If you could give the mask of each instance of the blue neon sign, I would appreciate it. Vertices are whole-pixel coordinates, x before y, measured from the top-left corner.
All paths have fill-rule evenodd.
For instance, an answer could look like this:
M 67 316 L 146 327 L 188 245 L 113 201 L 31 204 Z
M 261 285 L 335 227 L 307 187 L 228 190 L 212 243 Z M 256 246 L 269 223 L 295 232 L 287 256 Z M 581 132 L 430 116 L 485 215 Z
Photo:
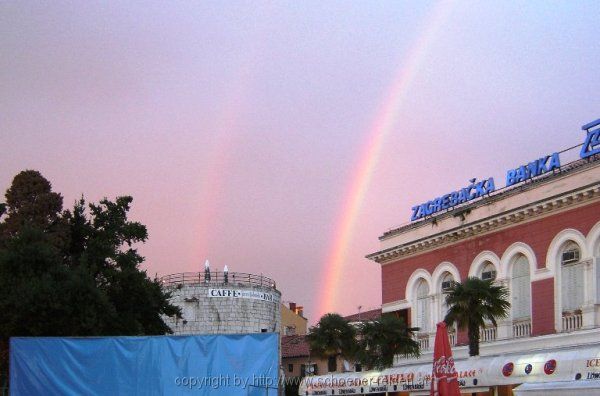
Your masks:
M 580 154 L 580 158 L 587 158 L 599 153 L 600 153 L 600 119 L 597 120 L 582 126 L 582 130 L 586 130 L 587 134 L 586 139 L 582 147 Z M 597 127 L 598 129 L 592 130 Z
M 556 152 L 551 155 L 533 161 L 526 165 L 507 171 L 506 178 L 506 187 L 507 187 L 526 180 L 560 168 L 560 161 L 559 154 Z
M 476 183 L 476 179 L 471 179 L 471 184 L 468 186 L 457 191 L 452 192 L 419 205 L 412 207 L 413 214 L 410 221 L 414 221 L 424 217 L 455 206 L 474 199 L 481 197 L 494 191 L 495 189 L 494 178 L 489 178 Z
M 411 221 L 415 221 L 453 207 L 483 196 L 495 191 L 494 178 L 489 178 L 476 183 L 476 179 L 471 179 L 471 184 L 467 187 L 461 189 L 441 196 L 421 204 L 412 207 L 412 212 Z M 508 170 L 506 174 L 506 188 L 513 185 L 555 170 L 561 167 L 559 152 L 556 152 L 550 155 L 545 156 L 513 169 Z M 586 138 L 582 146 L 580 153 L 580 158 L 585 159 L 600 153 L 600 118 L 581 127 L 587 132 Z

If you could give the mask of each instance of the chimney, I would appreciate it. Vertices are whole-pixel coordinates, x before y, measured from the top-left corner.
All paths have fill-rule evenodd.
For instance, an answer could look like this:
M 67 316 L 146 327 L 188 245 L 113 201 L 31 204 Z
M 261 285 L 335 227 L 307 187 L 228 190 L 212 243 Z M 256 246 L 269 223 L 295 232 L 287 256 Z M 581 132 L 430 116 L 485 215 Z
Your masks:
M 296 310 L 296 312 L 299 316 L 303 317 L 303 306 L 298 306 Z
M 294 302 L 289 302 L 289 309 L 294 312 L 296 312 L 296 303 Z

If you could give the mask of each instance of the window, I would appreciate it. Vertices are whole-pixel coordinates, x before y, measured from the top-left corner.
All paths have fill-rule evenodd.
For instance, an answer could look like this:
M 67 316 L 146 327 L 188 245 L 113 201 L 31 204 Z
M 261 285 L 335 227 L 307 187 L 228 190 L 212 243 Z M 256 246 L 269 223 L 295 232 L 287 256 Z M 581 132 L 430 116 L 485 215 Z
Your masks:
M 192 321 L 196 321 L 196 304 L 185 303 L 183 309 L 183 316 L 186 322 Z
M 578 245 L 573 242 L 567 242 L 564 247 L 561 253 L 561 280 L 562 308 L 563 312 L 568 312 L 580 309 L 583 304 L 584 281 L 583 276 L 583 267 L 579 260 L 580 258 L 580 250 Z
M 429 330 L 430 313 L 429 292 L 429 288 L 425 280 L 421 279 L 417 287 L 417 302 L 416 306 L 417 310 L 417 327 L 419 327 L 421 332 L 428 332 Z
M 513 263 L 511 283 L 511 307 L 513 320 L 525 319 L 530 317 L 531 303 L 530 273 L 529 262 L 524 255 L 519 255 Z
M 483 268 L 481 275 L 481 279 L 484 280 L 495 280 L 496 276 L 496 272 L 495 268 L 493 264 L 487 261 Z
M 293 372 L 293 364 L 288 364 L 288 372 Z
M 483 266 L 481 273 L 481 279 L 483 280 L 487 280 L 492 281 L 496 279 L 497 272 L 495 267 L 490 261 L 486 261 Z M 485 321 L 486 325 L 484 326 L 491 326 L 491 322 L 487 320 Z
M 442 292 L 447 291 L 452 285 L 452 283 L 453 279 L 451 274 L 447 272 L 444 276 L 442 280 L 441 286 Z
M 446 291 L 451 288 L 451 280 L 449 281 L 443 281 L 442 284 L 442 291 Z
M 330 356 L 328 359 L 328 370 L 329 372 L 333 372 L 337 371 L 337 360 L 336 356 Z
M 580 255 L 579 246 L 572 242 L 569 242 L 562 253 L 561 258 L 561 264 L 564 265 L 575 263 L 579 262 Z
M 285 326 L 284 329 L 284 335 L 295 335 L 296 333 L 296 326 L 292 325 L 290 326 Z
M 300 375 L 301 377 L 305 377 L 307 375 L 318 375 L 317 365 L 314 363 L 311 363 L 307 364 L 301 364 L 300 367 Z

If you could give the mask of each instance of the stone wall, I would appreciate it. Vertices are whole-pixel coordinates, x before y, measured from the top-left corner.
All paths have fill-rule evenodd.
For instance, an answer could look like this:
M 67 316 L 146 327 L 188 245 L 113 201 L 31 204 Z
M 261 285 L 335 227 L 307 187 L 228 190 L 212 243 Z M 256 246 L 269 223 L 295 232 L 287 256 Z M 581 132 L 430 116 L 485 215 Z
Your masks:
M 172 295 L 170 301 L 181 308 L 183 318 L 176 320 L 168 317 L 166 321 L 175 334 L 181 335 L 196 334 L 225 334 L 271 332 L 280 332 L 281 321 L 280 302 L 281 293 L 272 287 L 243 284 L 212 283 L 182 284 L 167 287 Z M 273 301 L 256 297 L 263 293 L 268 297 L 272 297 Z M 254 298 L 245 297 L 249 292 L 254 292 Z M 226 291 L 224 296 L 217 295 L 222 291 Z

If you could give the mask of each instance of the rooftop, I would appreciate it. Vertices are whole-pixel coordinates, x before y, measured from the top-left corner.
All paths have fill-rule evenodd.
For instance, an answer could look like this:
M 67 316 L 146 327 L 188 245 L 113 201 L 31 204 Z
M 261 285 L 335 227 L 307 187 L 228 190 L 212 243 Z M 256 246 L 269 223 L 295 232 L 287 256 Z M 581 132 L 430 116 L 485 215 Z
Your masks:
M 370 311 L 361 312 L 347 316 L 343 318 L 349 322 L 358 322 L 374 320 L 380 318 L 382 314 L 382 309 L 380 308 L 376 308 L 378 309 L 368 310 Z
M 305 335 L 291 335 L 287 336 L 281 336 L 281 354 L 282 358 L 303 357 L 308 357 L 310 354 L 310 349 L 308 341 Z
M 276 289 L 276 285 L 275 281 L 268 277 L 261 275 L 237 272 L 225 271 L 212 271 L 208 271 L 192 272 L 178 273 L 166 275 L 159 279 L 160 283 L 165 287 L 177 287 L 180 285 L 197 285 L 201 284 L 214 285 L 221 285 L 228 284 L 232 286 L 258 286 Z

